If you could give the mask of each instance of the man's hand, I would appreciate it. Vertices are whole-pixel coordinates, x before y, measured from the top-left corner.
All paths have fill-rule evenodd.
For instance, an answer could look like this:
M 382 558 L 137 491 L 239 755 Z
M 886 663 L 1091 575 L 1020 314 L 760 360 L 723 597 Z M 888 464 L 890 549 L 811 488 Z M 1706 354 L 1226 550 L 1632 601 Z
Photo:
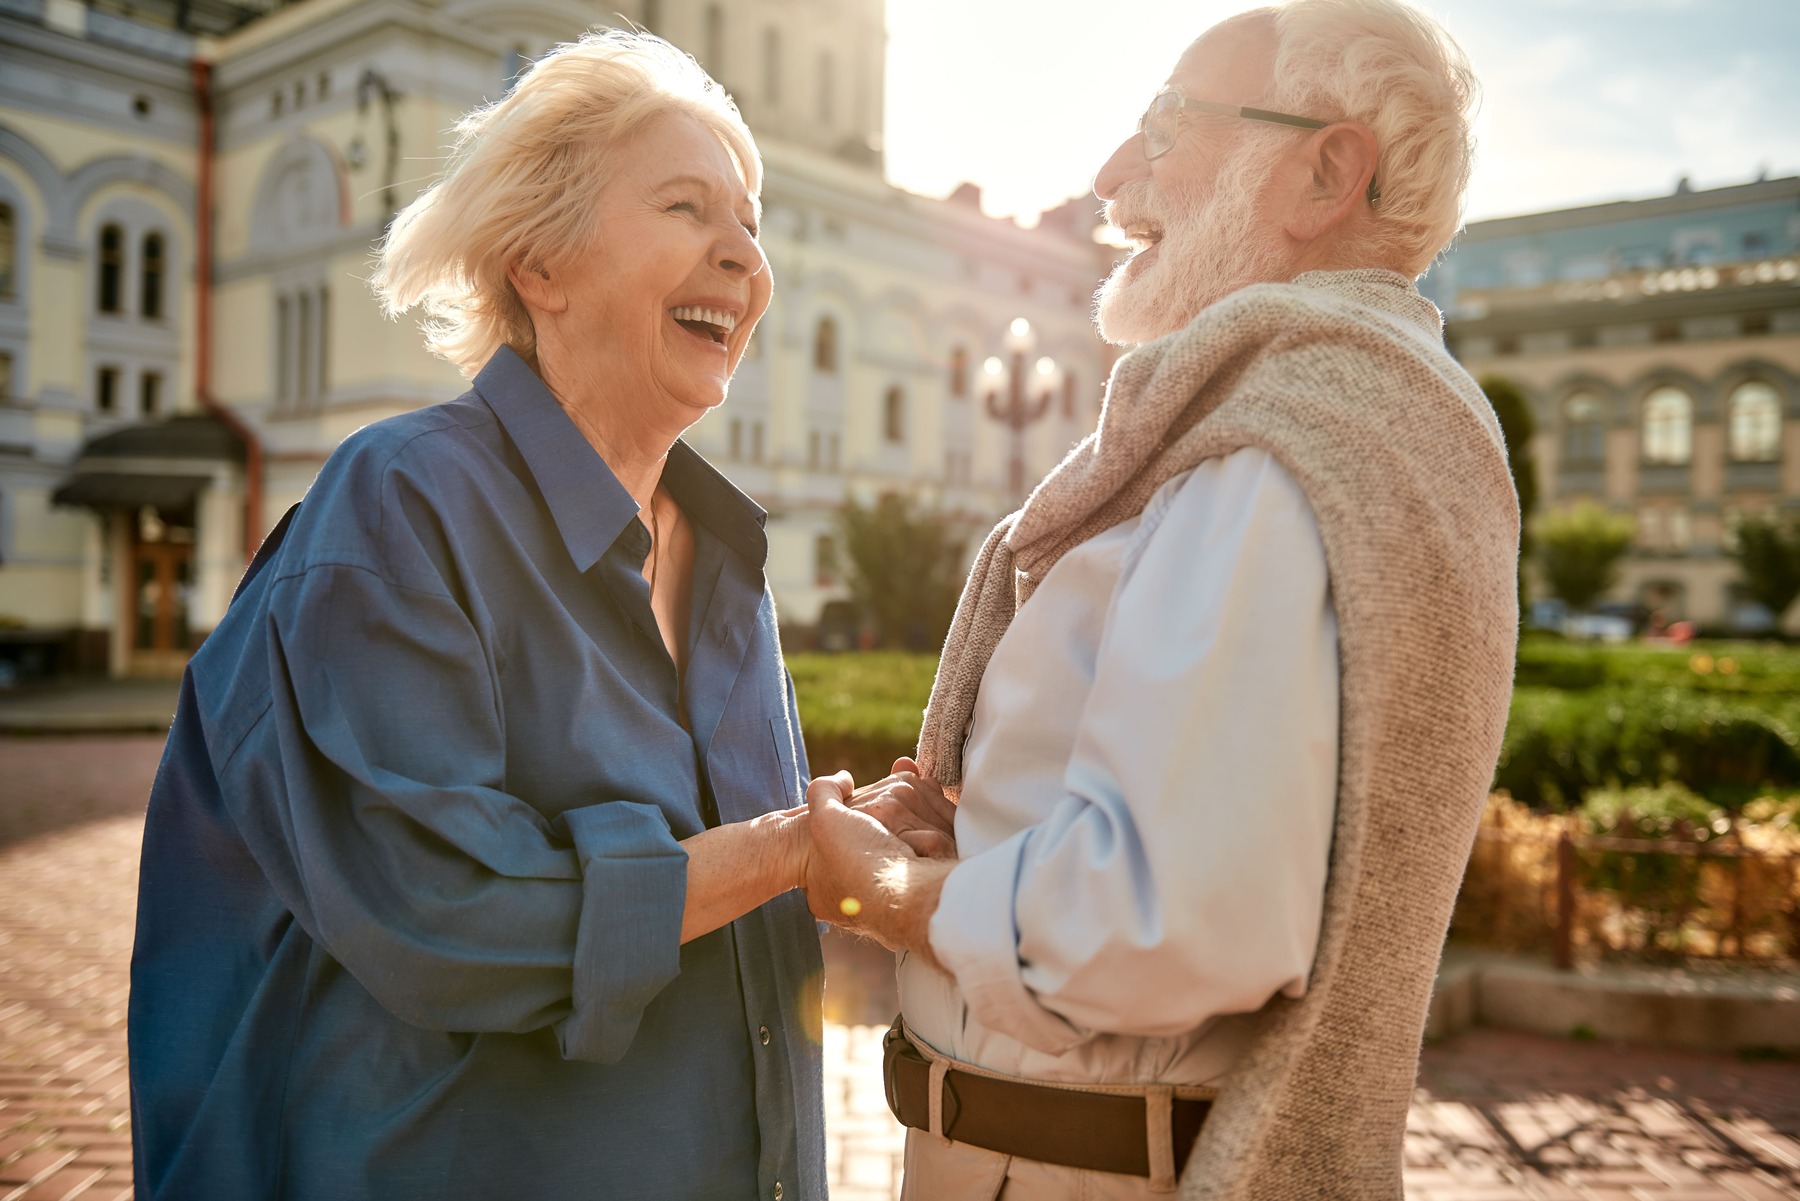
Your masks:
M 890 775 L 882 780 L 854 791 L 846 803 L 849 807 L 874 818 L 919 855 L 926 858 L 956 858 L 954 823 L 956 809 L 936 781 L 921 775 L 917 763 L 903 756 L 895 761 Z
M 807 790 L 808 820 L 812 843 L 805 870 L 805 885 L 810 910 L 820 919 L 875 937 L 891 949 L 908 949 L 931 957 L 927 930 L 945 877 L 954 866 L 954 861 L 926 859 L 869 813 L 846 805 L 851 798 L 852 782 L 847 772 L 814 780 Z

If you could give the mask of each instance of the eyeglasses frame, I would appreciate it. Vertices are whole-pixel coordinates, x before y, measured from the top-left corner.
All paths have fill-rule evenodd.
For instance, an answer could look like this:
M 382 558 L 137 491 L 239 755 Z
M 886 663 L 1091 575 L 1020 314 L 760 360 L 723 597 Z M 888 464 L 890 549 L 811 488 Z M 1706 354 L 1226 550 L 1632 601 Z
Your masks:
M 1161 150 L 1151 154 L 1144 136 L 1151 111 L 1167 95 L 1176 99 L 1176 116 L 1188 109 L 1209 114 L 1279 124 L 1302 129 L 1313 130 L 1326 128 L 1334 122 L 1257 108 L 1189 98 L 1174 89 L 1167 89 L 1155 95 L 1138 122 L 1140 150 L 1147 162 L 1162 157 L 1175 145 L 1174 138 Z M 1367 196 L 1371 207 L 1379 203 L 1380 189 L 1376 178 L 1371 176 Z

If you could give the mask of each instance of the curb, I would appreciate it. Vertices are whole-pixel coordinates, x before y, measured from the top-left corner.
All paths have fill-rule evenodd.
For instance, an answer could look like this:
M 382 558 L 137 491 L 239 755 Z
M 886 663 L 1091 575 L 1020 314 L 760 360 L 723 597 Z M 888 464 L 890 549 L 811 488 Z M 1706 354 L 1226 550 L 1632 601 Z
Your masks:
M 1547 1036 L 1637 1043 L 1718 1052 L 1800 1052 L 1800 976 L 1789 973 L 1701 975 L 1674 969 L 1582 968 L 1565 972 L 1538 961 L 1510 957 L 1451 953 L 1439 971 L 1428 1016 L 1426 1037 L 1439 1040 L 1476 1024 Z

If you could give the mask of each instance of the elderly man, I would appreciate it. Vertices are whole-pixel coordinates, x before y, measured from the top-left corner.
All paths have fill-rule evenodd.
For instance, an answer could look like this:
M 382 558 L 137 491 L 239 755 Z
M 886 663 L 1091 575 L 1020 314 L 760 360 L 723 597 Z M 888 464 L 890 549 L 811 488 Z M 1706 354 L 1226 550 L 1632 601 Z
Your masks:
M 1100 290 L 1097 321 L 1109 341 L 1139 344 L 1115 369 L 1100 425 L 987 540 L 966 587 L 928 708 L 919 757 L 877 788 L 957 794 L 956 858 L 937 855 L 929 829 L 890 831 L 845 807 L 847 777 L 814 781 L 808 890 L 815 912 L 900 948 L 903 1021 L 888 1039 L 888 1099 L 907 1126 L 906 1194 L 917 1199 L 1141 1197 L 1175 1191 L 1202 1198 L 1399 1198 L 1401 1139 L 1434 966 L 1498 750 L 1511 683 L 1518 515 L 1496 419 L 1476 385 L 1443 349 L 1440 316 L 1412 285 L 1456 230 L 1470 163 L 1473 77 L 1446 34 L 1398 0 L 1299 0 L 1232 18 L 1198 39 L 1095 181 L 1110 220 L 1138 249 Z

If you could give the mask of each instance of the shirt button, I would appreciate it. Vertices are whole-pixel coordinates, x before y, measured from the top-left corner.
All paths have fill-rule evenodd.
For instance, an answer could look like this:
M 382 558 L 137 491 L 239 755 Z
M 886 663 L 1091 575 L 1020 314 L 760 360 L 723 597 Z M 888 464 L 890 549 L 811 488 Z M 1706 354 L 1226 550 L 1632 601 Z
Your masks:
M 776 1181 L 773 1187 L 772 1194 L 775 1201 L 781 1201 L 784 1196 L 784 1190 L 781 1181 Z
M 765 1025 L 761 1025 L 758 1032 L 760 1041 L 763 1046 L 768 1046 L 771 1041 L 771 1034 L 769 1028 Z

